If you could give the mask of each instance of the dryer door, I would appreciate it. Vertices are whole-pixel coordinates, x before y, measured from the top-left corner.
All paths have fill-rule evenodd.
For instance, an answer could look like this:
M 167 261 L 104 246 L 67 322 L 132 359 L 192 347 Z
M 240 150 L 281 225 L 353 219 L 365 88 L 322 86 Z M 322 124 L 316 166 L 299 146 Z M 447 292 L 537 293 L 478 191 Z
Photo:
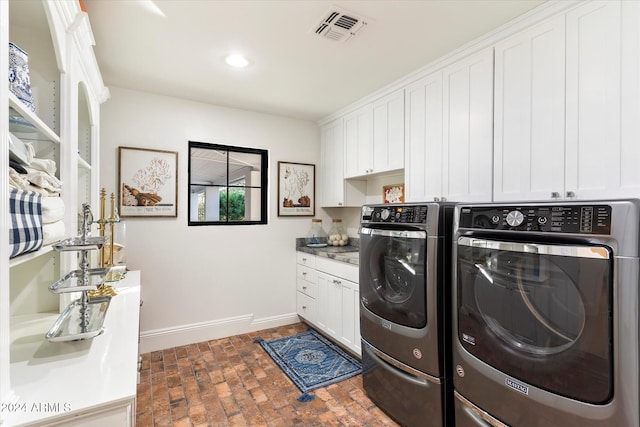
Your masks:
M 590 403 L 605 403 L 612 397 L 612 263 L 611 250 L 604 246 L 579 246 L 508 242 L 461 237 L 458 239 L 457 264 L 457 300 L 458 338 L 462 346 L 473 355 L 509 376 L 532 385 L 560 395 Z
M 382 318 L 394 323 L 413 328 L 424 328 L 427 322 L 425 276 L 427 232 L 419 230 L 395 230 L 363 228 L 361 232 L 360 253 L 360 295 L 363 306 Z

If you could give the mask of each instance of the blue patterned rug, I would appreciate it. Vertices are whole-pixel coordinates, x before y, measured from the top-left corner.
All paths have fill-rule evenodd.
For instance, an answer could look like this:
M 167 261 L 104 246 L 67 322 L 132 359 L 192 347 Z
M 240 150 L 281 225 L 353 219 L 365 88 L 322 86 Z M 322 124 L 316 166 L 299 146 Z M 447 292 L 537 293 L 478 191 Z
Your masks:
M 265 341 L 260 338 L 253 341 L 259 343 L 281 369 L 303 393 L 297 400 L 301 401 L 311 401 L 316 396 L 308 394 L 308 391 L 332 384 L 347 379 L 362 372 L 361 363 L 311 328 L 308 331 L 292 336 Z

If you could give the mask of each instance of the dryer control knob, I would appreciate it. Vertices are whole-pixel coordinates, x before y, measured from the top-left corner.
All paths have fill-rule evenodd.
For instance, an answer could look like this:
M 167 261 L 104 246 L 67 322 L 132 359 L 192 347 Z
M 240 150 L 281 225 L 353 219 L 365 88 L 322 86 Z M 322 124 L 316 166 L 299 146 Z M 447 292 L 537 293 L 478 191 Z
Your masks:
M 510 212 L 509 212 L 506 217 L 506 221 L 509 226 L 516 227 L 522 224 L 524 220 L 524 216 L 521 211 L 515 210 Z
M 381 217 L 383 220 L 387 220 L 389 217 L 391 213 L 389 209 L 385 209 L 381 211 Z

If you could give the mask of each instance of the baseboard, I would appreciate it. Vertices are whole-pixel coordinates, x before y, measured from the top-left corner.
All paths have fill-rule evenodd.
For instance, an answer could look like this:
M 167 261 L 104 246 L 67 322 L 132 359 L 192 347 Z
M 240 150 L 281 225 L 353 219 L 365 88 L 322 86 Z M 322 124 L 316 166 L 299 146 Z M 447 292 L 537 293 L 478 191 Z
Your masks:
M 165 349 L 180 346 L 232 336 L 295 323 L 301 321 L 296 313 L 291 313 L 282 315 L 257 319 L 253 320 L 253 314 L 219 319 L 211 321 L 140 332 L 140 343 L 139 350 L 141 354 Z

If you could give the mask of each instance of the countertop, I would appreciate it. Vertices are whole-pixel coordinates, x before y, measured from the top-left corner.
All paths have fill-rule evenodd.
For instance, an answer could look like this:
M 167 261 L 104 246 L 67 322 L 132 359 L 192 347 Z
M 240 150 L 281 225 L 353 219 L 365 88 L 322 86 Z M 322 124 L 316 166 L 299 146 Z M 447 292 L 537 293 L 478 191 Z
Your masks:
M 306 246 L 304 239 L 296 239 L 296 249 L 297 251 L 311 254 L 355 265 L 359 265 L 359 239 L 350 238 L 349 245 L 340 247 L 329 246 L 321 248 L 314 248 Z
M 57 318 L 59 313 L 44 313 L 13 318 L 11 326 L 11 384 L 19 400 L 15 404 L 6 421 L 7 426 L 21 425 L 49 421 L 53 422 L 63 417 L 89 413 L 100 407 L 131 401 L 136 397 L 138 352 L 138 328 L 140 293 L 140 272 L 130 270 L 124 279 L 115 285 L 118 293 L 112 300 L 104 321 L 105 332 L 90 340 L 71 342 L 50 343 L 44 337 Z

